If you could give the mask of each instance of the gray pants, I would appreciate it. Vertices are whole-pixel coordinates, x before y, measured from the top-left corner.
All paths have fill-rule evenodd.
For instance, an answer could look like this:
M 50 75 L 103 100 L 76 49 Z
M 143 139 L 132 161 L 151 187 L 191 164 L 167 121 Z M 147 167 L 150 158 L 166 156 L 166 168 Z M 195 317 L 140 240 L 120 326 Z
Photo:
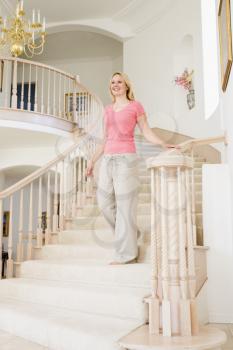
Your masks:
M 137 160 L 137 155 L 134 153 L 125 153 L 123 154 L 108 154 L 104 155 L 100 166 L 99 173 L 97 196 L 98 204 L 105 218 L 114 232 L 114 241 L 115 255 L 114 260 L 118 262 L 127 262 L 137 257 L 138 253 L 137 240 L 137 204 L 138 198 L 139 180 Z

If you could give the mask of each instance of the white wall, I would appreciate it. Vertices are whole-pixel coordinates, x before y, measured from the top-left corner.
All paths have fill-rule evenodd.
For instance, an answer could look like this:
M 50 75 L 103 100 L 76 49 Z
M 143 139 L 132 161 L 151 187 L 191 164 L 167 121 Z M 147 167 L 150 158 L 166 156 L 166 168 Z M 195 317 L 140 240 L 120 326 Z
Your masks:
M 124 45 L 124 69 L 129 75 L 135 88 L 136 96 L 145 106 L 149 119 L 150 125 L 179 132 L 194 137 L 204 137 L 214 135 L 221 133 L 219 114 L 214 115 L 206 122 L 204 112 L 203 87 L 203 73 L 201 15 L 201 1 L 193 0 L 177 0 L 166 14 L 159 20 L 143 31 L 137 34 L 135 38 L 127 41 Z M 174 76 L 181 73 L 185 68 L 194 69 L 194 86 L 196 94 L 196 106 L 193 110 L 189 111 L 186 103 L 186 93 L 181 88 L 174 85 Z M 188 35 L 192 37 L 193 47 L 192 49 L 193 53 L 180 58 L 179 62 L 183 61 L 182 67 L 177 65 L 177 52 L 182 44 L 182 40 Z
M 209 312 L 209 321 L 219 323 L 233 323 L 233 306 L 232 301 L 233 281 L 232 277 L 233 257 L 232 213 L 231 212 L 232 203 L 231 190 L 231 180 L 228 164 L 220 164 L 214 165 L 203 165 L 203 217 L 204 239 L 205 245 L 209 247 L 207 258 L 208 274 L 208 282 L 207 286 L 208 290 L 207 296 Z M 221 184 L 221 186 L 216 186 L 216 184 Z
M 77 31 L 75 32 L 69 32 L 57 33 L 49 35 L 46 40 L 45 50 L 43 54 L 37 58 L 37 60 L 49 65 L 53 66 L 75 75 L 80 75 L 81 81 L 85 86 L 97 94 L 102 100 L 104 104 L 109 103 L 110 97 L 109 99 L 108 88 L 109 80 L 113 72 L 117 70 L 122 70 L 123 52 L 123 45 L 116 40 L 100 34 L 81 31 Z

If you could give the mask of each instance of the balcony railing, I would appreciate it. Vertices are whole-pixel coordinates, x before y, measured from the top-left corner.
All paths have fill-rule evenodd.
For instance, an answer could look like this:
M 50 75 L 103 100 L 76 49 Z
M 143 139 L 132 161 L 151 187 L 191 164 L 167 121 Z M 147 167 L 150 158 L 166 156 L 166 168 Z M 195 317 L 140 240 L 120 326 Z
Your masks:
M 96 120 L 102 111 L 102 104 L 98 97 L 92 93 L 84 86 L 79 81 L 78 76 L 73 76 L 58 69 L 44 64 L 22 59 L 0 57 L 2 78 L 0 84 L 2 87 L 2 93 L 0 97 L 0 109 L 9 110 L 25 111 L 34 114 L 39 114 L 56 118 L 70 122 L 87 131 L 92 126 L 96 126 Z M 100 124 L 101 119 L 97 120 Z

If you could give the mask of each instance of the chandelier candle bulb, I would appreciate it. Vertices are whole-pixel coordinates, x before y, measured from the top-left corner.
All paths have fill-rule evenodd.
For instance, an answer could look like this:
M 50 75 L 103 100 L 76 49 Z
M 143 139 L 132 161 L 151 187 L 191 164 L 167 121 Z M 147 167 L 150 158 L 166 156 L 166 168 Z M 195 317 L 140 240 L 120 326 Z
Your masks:
M 21 0 L 21 4 L 20 8 L 21 6 L 21 11 L 23 11 L 24 3 L 24 2 L 25 1 Z
M 32 14 L 32 24 L 36 23 L 35 22 L 35 9 L 33 9 Z
M 38 10 L 38 23 L 40 23 L 40 10 Z
M 43 32 L 45 32 L 45 17 L 43 17 Z

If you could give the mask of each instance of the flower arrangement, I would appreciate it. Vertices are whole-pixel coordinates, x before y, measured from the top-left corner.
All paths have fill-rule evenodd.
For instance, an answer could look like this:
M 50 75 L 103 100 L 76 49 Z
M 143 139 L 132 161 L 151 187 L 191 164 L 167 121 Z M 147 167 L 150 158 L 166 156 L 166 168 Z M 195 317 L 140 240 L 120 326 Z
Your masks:
M 193 85 L 192 78 L 194 71 L 192 70 L 189 74 L 188 69 L 185 69 L 181 76 L 176 76 L 174 80 L 176 85 L 178 85 L 182 87 L 186 90 L 191 91 L 189 90 L 193 90 Z
M 181 76 L 176 76 L 174 80 L 175 84 L 182 87 L 186 90 L 188 91 L 187 98 L 187 103 L 190 110 L 194 108 L 195 106 L 195 92 L 193 86 L 193 80 L 192 80 L 194 72 L 193 70 L 189 73 L 188 69 L 186 68 L 182 74 Z

